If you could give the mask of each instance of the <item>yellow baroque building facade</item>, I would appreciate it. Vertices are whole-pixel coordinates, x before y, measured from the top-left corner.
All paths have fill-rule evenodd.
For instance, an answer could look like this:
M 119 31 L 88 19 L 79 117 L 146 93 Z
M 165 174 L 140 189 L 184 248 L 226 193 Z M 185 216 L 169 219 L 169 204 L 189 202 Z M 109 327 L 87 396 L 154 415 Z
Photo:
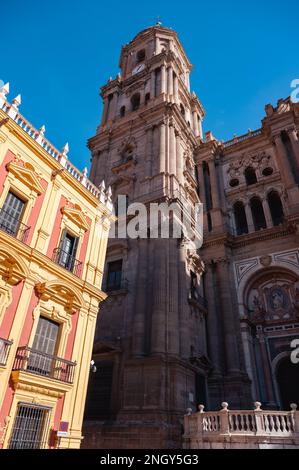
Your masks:
M 59 152 L 45 137 L 45 127 L 36 130 L 19 112 L 20 95 L 10 103 L 6 100 L 9 89 L 8 83 L 0 91 L 0 384 L 0 448 L 79 448 L 82 440 L 82 424 L 94 334 L 99 304 L 106 296 L 101 288 L 105 255 L 112 214 L 111 189 L 105 189 L 104 182 L 97 188 L 87 178 L 85 169 L 82 173 L 67 160 L 68 144 Z

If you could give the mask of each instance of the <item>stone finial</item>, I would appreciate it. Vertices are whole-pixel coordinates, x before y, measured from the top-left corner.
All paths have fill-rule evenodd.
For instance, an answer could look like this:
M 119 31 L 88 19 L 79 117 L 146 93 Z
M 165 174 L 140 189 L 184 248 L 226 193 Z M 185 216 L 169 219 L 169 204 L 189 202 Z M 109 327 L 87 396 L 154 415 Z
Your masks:
M 198 407 L 200 413 L 203 413 L 204 411 L 204 407 L 205 409 L 204 405 L 200 404 Z
M 105 191 L 106 185 L 105 187 L 105 182 L 103 179 L 99 186 L 99 188 L 101 191 Z
M 205 134 L 205 140 L 206 142 L 210 142 L 216 140 L 211 131 L 207 131 Z
M 81 182 L 85 187 L 87 183 L 87 175 L 88 171 L 87 167 L 84 167 L 82 174 Z
M 222 409 L 221 411 L 228 411 L 228 406 L 230 405 L 226 402 L 223 402 L 221 403 Z
M 105 190 L 105 183 L 103 179 L 100 185 L 99 184 L 99 189 L 100 193 L 99 194 L 99 198 L 100 202 L 104 203 L 105 205 L 105 197 L 106 199 Z
M 39 130 L 39 132 L 36 138 L 36 141 L 41 144 L 42 144 L 43 136 L 44 138 L 45 131 L 46 129 L 44 124 Z
M 12 100 L 12 104 L 17 110 L 20 105 L 21 103 L 21 95 L 19 94 Z
M 290 406 L 291 410 L 295 412 L 296 412 L 297 408 L 297 404 L 295 403 L 291 403 Z
M 60 164 L 64 167 L 66 166 L 67 160 L 67 155 L 69 151 L 69 146 L 67 142 L 62 149 L 61 156 L 60 154 L 59 160 Z
M 186 412 L 187 410 L 187 414 L 189 417 L 192 413 L 192 408 L 187 408 Z
M 106 193 L 108 199 L 111 200 L 112 195 L 112 191 L 111 186 L 109 186 Z
M 67 155 L 69 152 L 69 146 L 68 142 L 67 142 L 62 149 L 62 153 L 64 156 L 68 156 Z
M 3 85 L 0 89 L 0 94 L 4 99 L 8 93 L 9 95 L 9 90 L 10 86 L 8 81 L 7 83 Z
M 43 136 L 45 133 L 45 129 L 46 131 L 45 125 L 42 125 L 39 130 L 39 134 Z
M 255 409 L 253 410 L 256 411 L 261 411 L 261 402 L 255 401 L 257 402 L 254 402 Z
M 274 112 L 274 109 L 272 105 L 270 104 L 266 104 L 265 107 L 265 111 L 267 116 L 271 116 Z

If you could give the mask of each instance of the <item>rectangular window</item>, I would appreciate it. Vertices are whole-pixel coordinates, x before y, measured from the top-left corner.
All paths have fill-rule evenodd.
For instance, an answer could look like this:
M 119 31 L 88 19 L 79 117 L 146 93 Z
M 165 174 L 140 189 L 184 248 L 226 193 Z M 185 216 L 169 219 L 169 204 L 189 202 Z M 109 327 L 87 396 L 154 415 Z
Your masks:
M 50 413 L 50 408 L 32 405 L 33 404 L 19 403 L 10 441 L 9 444 L 9 449 L 37 449 L 46 447 L 48 439 L 47 432 L 49 423 Z
M 113 261 L 108 263 L 107 278 L 106 289 L 107 291 L 118 290 L 121 288 L 122 272 L 122 260 L 116 260 L 118 261 Z
M 41 375 L 49 376 L 51 373 L 54 362 L 53 357 L 56 351 L 59 328 L 60 325 L 44 317 L 40 317 L 38 323 L 37 328 L 32 347 L 32 351 L 30 352 L 27 369 L 31 372 Z
M 79 238 L 72 235 L 69 232 L 65 231 L 63 235 L 61 240 L 58 259 L 58 263 L 65 268 L 72 272 L 74 270 L 76 263 L 76 255 L 78 246 Z
M 12 235 L 16 235 L 18 231 L 20 224 L 23 211 L 25 204 L 23 200 L 22 200 L 13 193 L 9 192 L 2 208 L 0 211 L 0 228 L 8 233 Z

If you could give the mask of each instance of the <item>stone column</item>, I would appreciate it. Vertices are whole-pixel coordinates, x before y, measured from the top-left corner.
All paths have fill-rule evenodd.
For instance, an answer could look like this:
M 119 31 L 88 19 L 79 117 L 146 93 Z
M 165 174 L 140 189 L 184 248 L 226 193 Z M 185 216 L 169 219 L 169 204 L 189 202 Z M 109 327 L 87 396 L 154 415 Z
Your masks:
M 166 91 L 166 68 L 164 64 L 161 67 L 161 91 L 162 95 L 164 93 L 165 95 Z
M 219 313 L 215 304 L 215 300 L 217 293 L 215 292 L 213 268 L 211 264 L 206 264 L 205 285 L 205 293 L 207 298 L 208 308 L 207 323 L 208 339 L 209 349 L 208 354 L 212 361 L 213 365 L 213 375 L 221 375 L 221 355 L 222 357 L 221 345 L 222 337 L 220 329 Z
M 171 354 L 178 355 L 180 351 L 179 330 L 179 315 L 178 294 L 179 290 L 178 269 L 178 254 L 177 239 L 170 239 L 168 244 L 169 248 L 168 262 L 169 270 L 168 283 L 169 281 L 169 294 L 168 299 L 169 305 L 169 309 L 167 325 L 167 351 Z
M 268 202 L 266 198 L 265 198 L 263 199 L 262 200 L 262 204 L 265 217 L 267 228 L 269 228 L 273 226 L 272 219 L 269 207 Z
M 203 167 L 202 163 L 199 163 L 197 168 L 198 168 L 199 185 L 200 193 L 200 198 L 202 205 L 203 203 L 203 209 L 205 213 L 206 211 L 206 199 L 204 181 Z
M 199 134 L 199 128 L 198 123 L 197 112 L 195 111 L 194 110 L 192 114 L 193 116 L 193 127 L 196 138 Z
M 106 119 L 108 104 L 108 97 L 105 97 L 104 102 L 103 108 L 102 115 L 101 125 L 104 125 L 106 123 Z
M 173 71 L 172 67 L 168 67 L 167 72 L 167 91 L 168 95 L 173 95 Z
M 118 94 L 119 93 L 115 92 L 113 93 L 113 97 L 110 104 L 110 107 L 108 119 L 111 120 L 115 119 L 117 107 L 118 98 Z
M 203 205 L 203 227 L 205 231 L 208 225 L 207 219 L 206 204 L 206 198 L 205 187 L 204 178 L 203 167 L 202 163 L 199 163 L 198 166 L 199 190 L 200 188 L 200 200 Z
M 273 391 L 272 380 L 272 376 L 269 365 L 269 361 L 265 340 L 264 333 L 260 330 L 257 335 L 257 336 L 259 343 L 262 361 L 265 383 L 266 391 L 269 403 L 273 406 L 274 405 L 276 405 Z
M 175 128 L 173 124 L 174 123 L 170 123 L 169 128 L 169 163 L 168 167 L 170 176 L 171 175 L 176 173 L 176 145 Z
M 225 259 L 222 259 L 217 262 L 217 273 L 221 306 L 222 317 L 224 333 L 224 338 L 226 361 L 228 375 L 240 374 L 240 364 L 236 330 L 236 323 L 233 300 L 231 293 L 230 275 L 229 268 L 229 261 Z
M 274 136 L 275 147 L 276 149 L 277 159 L 277 163 L 279 167 L 280 172 L 285 183 L 287 188 L 294 185 L 295 183 L 294 177 L 292 171 L 292 169 L 289 162 L 287 153 L 280 134 L 278 134 Z
M 252 214 L 250 204 L 250 202 L 247 202 L 244 207 L 245 207 L 246 219 L 247 219 L 248 231 L 250 233 L 255 231 L 255 229 Z
M 152 158 L 153 138 L 153 128 L 151 127 L 146 129 L 146 161 L 145 176 L 149 178 L 152 174 Z
M 132 354 L 134 355 L 141 356 L 145 354 L 145 317 L 147 313 L 147 296 L 146 292 L 147 288 L 147 268 L 148 254 L 147 247 L 148 243 L 147 239 L 140 239 L 137 241 L 138 247 L 138 255 L 136 291 L 135 294 L 135 305 L 132 341 Z
M 150 86 L 150 94 L 151 98 L 154 98 L 155 96 L 155 83 L 156 77 L 155 70 L 152 70 L 151 72 L 151 76 L 150 81 L 151 79 Z
M 256 375 L 254 359 L 254 356 L 251 333 L 247 321 L 242 321 L 240 327 L 241 325 L 241 334 L 244 352 L 245 363 L 246 367 L 247 373 L 251 381 L 251 387 L 252 397 L 254 401 L 255 401 L 261 398 L 258 395 L 258 390 L 257 386 L 258 380 Z
M 177 104 L 179 100 L 179 84 L 177 75 L 175 73 L 174 78 L 174 82 L 173 86 L 174 90 L 174 100 Z
M 187 290 L 189 286 L 187 286 L 186 271 L 186 250 L 182 243 L 179 247 L 179 275 L 178 273 L 179 281 L 178 297 L 179 301 L 179 322 L 180 344 L 180 353 L 181 357 L 186 358 L 190 356 L 190 344 L 185 340 L 190 337 L 189 325 L 189 321 L 190 309 L 187 303 Z
M 219 208 L 219 203 L 218 184 L 216 174 L 215 164 L 214 160 L 209 160 L 208 162 L 210 178 L 211 190 L 212 195 L 213 209 Z
M 181 184 L 183 181 L 183 161 L 181 143 L 181 136 L 179 132 L 175 130 L 176 142 L 176 173 L 177 177 Z
M 295 129 L 291 129 L 288 133 L 291 143 L 292 147 L 296 160 L 298 168 L 299 170 L 299 142 L 297 133 Z
M 166 300 L 168 297 L 167 280 L 165 244 L 167 240 L 159 238 L 152 241 L 155 245 L 154 258 L 154 268 L 153 273 L 154 277 L 153 282 L 153 296 L 152 317 L 151 340 L 151 354 L 165 353 L 165 330 L 166 324 L 165 324 L 167 305 Z
M 159 159 L 159 165 L 158 172 L 160 173 L 165 172 L 166 162 L 166 125 L 164 121 L 163 121 L 160 126 L 160 140 Z

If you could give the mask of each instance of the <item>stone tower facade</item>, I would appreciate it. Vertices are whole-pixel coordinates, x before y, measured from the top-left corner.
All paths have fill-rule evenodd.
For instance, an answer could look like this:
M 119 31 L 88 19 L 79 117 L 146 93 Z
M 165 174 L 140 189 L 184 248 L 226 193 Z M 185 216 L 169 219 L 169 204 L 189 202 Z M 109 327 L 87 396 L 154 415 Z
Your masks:
M 194 408 L 200 402 L 209 406 L 208 387 L 212 386 L 217 403 L 228 393 L 237 407 L 249 401 L 250 385 L 245 370 L 241 341 L 234 310 L 230 310 L 230 304 L 235 304 L 237 300 L 228 285 L 231 276 L 223 272 L 224 331 L 224 338 L 217 337 L 218 311 L 213 319 L 208 319 L 202 276 L 204 266 L 197 250 L 186 249 L 183 239 L 153 239 L 149 237 L 136 239 L 113 239 L 109 241 L 103 287 L 110 295 L 101 310 L 95 339 L 94 358 L 98 372 L 91 377 L 86 413 L 84 447 L 175 447 L 180 445 L 182 417 L 187 408 Z M 122 48 L 120 59 L 121 74 L 102 87 L 103 115 L 96 134 L 89 142 L 92 158 L 91 178 L 97 186 L 103 181 L 112 186 L 114 201 L 119 194 L 126 195 L 128 203 L 177 202 L 183 209 L 199 203 L 198 174 L 194 158 L 197 148 L 202 142 L 203 107 L 194 93 L 190 93 L 189 77 L 191 65 L 175 32 L 157 25 L 141 32 L 128 44 Z M 226 346 L 226 371 L 216 369 L 210 380 L 214 367 L 208 350 L 212 348 L 208 340 L 209 334 L 211 340 Z M 211 159 L 208 167 L 213 178 L 216 173 L 215 162 Z M 213 217 L 222 217 L 216 211 Z M 224 262 L 221 269 L 227 269 Z

